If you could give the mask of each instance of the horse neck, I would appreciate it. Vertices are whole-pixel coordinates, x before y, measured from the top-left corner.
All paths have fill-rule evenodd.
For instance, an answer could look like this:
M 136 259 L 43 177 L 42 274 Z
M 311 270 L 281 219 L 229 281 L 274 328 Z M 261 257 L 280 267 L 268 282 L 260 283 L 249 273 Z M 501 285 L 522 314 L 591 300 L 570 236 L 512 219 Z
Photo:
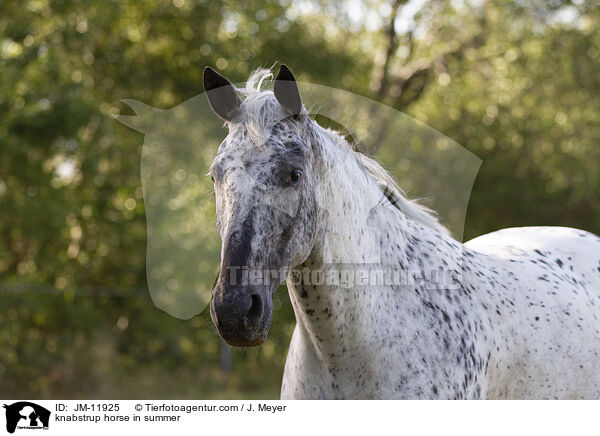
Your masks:
M 355 160 L 348 160 L 347 166 L 326 172 L 322 203 L 329 205 L 323 216 L 322 233 L 308 258 L 298 267 L 295 279 L 288 278 L 288 286 L 302 341 L 324 361 L 335 359 L 336 351 L 344 349 L 356 349 L 356 344 L 368 344 L 374 337 L 374 329 L 383 322 L 400 317 L 409 317 L 418 312 L 415 308 L 423 304 L 423 297 L 418 288 L 423 284 L 412 284 L 412 273 L 428 275 L 438 267 L 443 268 L 458 262 L 462 245 L 438 231 L 421 225 L 390 204 L 373 208 L 381 199 L 382 193 L 376 182 L 365 174 Z M 365 273 L 369 280 L 386 270 L 397 271 L 402 287 L 362 285 L 357 283 L 358 275 Z M 353 283 L 333 284 L 327 280 L 339 274 L 354 277 Z
M 354 153 L 341 142 L 333 143 L 324 159 L 325 164 L 321 172 L 321 178 L 317 193 L 321 210 L 318 234 L 322 237 L 318 238 L 312 253 L 312 262 L 322 265 L 337 264 L 364 264 L 379 260 L 377 254 L 373 252 L 375 235 L 372 230 L 374 208 L 382 198 L 382 190 L 357 160 Z

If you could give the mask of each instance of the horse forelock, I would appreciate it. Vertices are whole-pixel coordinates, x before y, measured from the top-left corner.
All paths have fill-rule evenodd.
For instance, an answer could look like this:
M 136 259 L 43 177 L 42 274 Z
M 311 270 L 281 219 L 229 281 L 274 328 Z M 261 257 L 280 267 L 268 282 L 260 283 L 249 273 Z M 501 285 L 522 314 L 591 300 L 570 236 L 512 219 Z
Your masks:
M 244 87 L 238 89 L 244 98 L 241 107 L 242 111 L 240 117 L 239 122 L 232 125 L 233 129 L 240 127 L 244 129 L 247 133 L 248 138 L 252 144 L 259 146 L 263 145 L 271 135 L 274 126 L 287 118 L 281 107 L 275 97 L 272 90 L 273 74 L 271 70 L 261 68 L 254 71 L 247 81 Z

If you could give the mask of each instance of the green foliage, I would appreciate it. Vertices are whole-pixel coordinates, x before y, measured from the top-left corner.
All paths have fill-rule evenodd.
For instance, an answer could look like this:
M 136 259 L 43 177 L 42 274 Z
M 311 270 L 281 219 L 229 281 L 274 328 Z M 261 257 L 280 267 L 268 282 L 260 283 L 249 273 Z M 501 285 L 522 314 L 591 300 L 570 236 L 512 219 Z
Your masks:
M 600 9 L 592 2 L 574 5 L 569 2 L 460 2 L 428 1 L 415 16 L 415 32 L 399 31 L 388 63 L 390 82 L 381 88 L 382 53 L 386 51 L 386 18 L 392 9 L 382 1 L 364 1 L 366 14 L 357 20 L 343 2 L 313 1 L 311 10 L 301 10 L 287 1 L 103 1 L 30 0 L 0 2 L 0 350 L 0 395 L 7 397 L 132 398 L 144 397 L 209 398 L 277 397 L 294 317 L 285 289 L 279 291 L 269 340 L 262 348 L 234 350 L 231 375 L 220 370 L 220 342 L 206 312 L 185 322 L 171 317 L 156 308 L 148 295 L 146 279 L 146 215 L 140 180 L 142 135 L 116 122 L 111 115 L 131 112 L 118 101 L 129 97 L 159 108 L 170 108 L 202 92 L 201 77 L 204 65 L 214 65 L 235 81 L 244 81 L 252 69 L 284 60 L 300 79 L 375 97 L 379 87 L 392 97 L 380 99 L 431 125 L 485 160 L 473 191 L 465 233 L 468 238 L 506 226 L 542 224 L 574 226 L 600 234 L 600 107 L 597 100 L 600 93 Z
M 579 21 L 580 29 L 570 25 L 541 26 L 533 17 L 515 15 L 510 21 L 499 15 L 490 29 L 486 45 L 479 50 L 465 53 L 465 58 L 451 63 L 431 91 L 410 110 L 413 114 L 465 146 L 482 158 L 484 162 L 472 193 L 466 228 L 467 239 L 499 228 L 530 225 L 561 225 L 579 228 L 600 234 L 600 146 L 600 115 L 598 101 L 600 93 L 600 77 L 596 72 L 600 67 L 600 33 L 593 23 L 598 21 L 598 8 Z

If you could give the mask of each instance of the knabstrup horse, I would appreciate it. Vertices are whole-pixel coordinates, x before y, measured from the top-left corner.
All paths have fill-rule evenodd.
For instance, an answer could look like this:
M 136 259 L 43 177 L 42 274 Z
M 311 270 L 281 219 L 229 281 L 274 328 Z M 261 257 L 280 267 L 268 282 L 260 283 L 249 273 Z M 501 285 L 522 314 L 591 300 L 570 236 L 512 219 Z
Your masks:
M 282 399 L 502 399 L 600 398 L 600 237 L 580 230 L 557 227 L 528 227 L 507 229 L 488 234 L 462 244 L 454 240 L 427 209 L 406 198 L 388 174 L 376 162 L 353 150 L 339 133 L 322 128 L 308 116 L 292 73 L 282 64 L 271 91 L 261 89 L 263 82 L 271 77 L 268 70 L 257 70 L 241 90 L 210 68 L 205 69 L 204 83 L 212 109 L 227 122 L 229 132 L 209 170 L 215 185 L 218 230 L 223 241 L 220 277 L 211 297 L 211 316 L 222 338 L 236 347 L 262 344 L 271 325 L 272 297 L 280 279 L 244 281 L 242 271 L 278 271 L 286 279 L 297 322 L 287 357 L 281 393 Z M 373 284 L 362 282 L 343 287 L 339 280 L 341 267 L 369 273 L 382 266 L 396 272 L 418 272 L 419 280 Z M 310 283 L 311 272 L 324 272 L 330 280 Z M 383 198 L 383 207 L 367 210 L 369 205 Z M 374 253 L 379 257 L 379 263 L 371 261 Z M 432 280 L 435 270 L 443 273 Z

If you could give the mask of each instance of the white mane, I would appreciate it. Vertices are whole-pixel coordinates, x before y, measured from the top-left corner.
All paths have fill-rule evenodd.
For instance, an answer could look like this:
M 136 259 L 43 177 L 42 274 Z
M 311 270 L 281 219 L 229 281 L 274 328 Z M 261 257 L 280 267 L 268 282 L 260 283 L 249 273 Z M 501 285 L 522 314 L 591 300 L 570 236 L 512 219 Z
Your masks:
M 251 140 L 256 144 L 261 144 L 269 134 L 271 127 L 288 116 L 282 110 L 273 93 L 270 89 L 262 89 L 265 84 L 271 84 L 273 77 L 271 70 L 259 68 L 252 73 L 244 88 L 237 89 L 245 98 L 242 104 L 242 124 L 245 128 Z M 380 187 L 382 191 L 392 204 L 407 216 L 415 221 L 445 234 L 450 233 L 439 221 L 435 212 L 415 200 L 408 199 L 403 191 L 392 177 L 379 163 L 365 155 L 352 149 L 352 147 L 339 132 L 321 128 L 320 136 L 326 137 L 332 145 L 337 142 L 350 150 L 360 164 Z

